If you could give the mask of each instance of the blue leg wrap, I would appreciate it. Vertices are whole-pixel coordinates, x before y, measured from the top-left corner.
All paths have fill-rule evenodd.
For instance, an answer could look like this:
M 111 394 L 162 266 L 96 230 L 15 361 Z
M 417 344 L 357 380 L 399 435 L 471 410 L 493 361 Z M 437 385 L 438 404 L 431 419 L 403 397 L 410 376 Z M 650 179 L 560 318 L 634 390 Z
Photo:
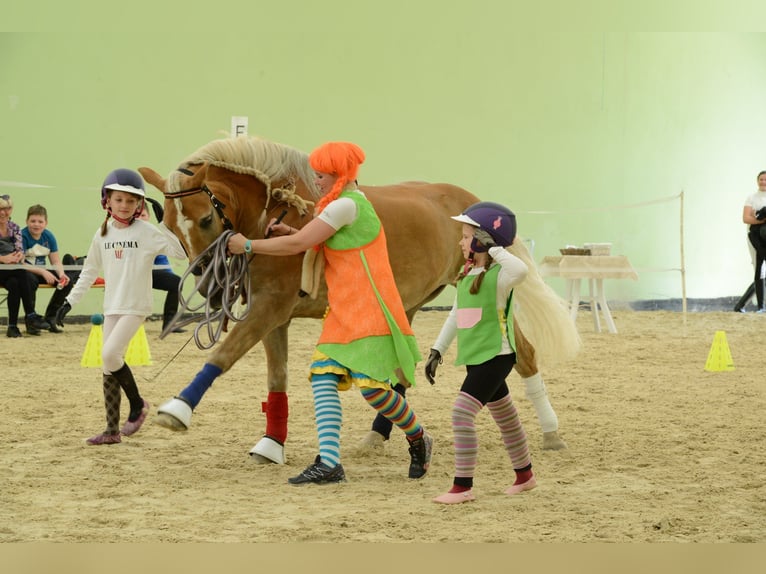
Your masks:
M 212 385 L 215 379 L 222 373 L 222 369 L 207 362 L 199 373 L 198 372 L 192 382 L 178 395 L 189 404 L 194 409 L 200 402 L 204 394 Z

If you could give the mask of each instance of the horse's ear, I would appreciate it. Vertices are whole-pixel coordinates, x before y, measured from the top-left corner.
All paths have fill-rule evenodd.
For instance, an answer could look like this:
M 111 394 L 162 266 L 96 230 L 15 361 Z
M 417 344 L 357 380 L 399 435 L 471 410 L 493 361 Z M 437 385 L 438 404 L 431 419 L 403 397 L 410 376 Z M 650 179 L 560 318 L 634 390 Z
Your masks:
M 156 172 L 150 168 L 146 167 L 139 167 L 138 171 L 142 176 L 146 182 L 155 187 L 159 190 L 164 193 L 166 189 L 166 180 L 162 177 Z

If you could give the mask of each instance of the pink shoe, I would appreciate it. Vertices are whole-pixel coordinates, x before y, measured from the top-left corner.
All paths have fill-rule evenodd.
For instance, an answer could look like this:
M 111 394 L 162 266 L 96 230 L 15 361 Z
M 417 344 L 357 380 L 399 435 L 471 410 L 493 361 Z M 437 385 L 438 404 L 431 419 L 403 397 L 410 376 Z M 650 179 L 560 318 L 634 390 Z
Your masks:
M 432 502 L 443 504 L 457 504 L 467 502 L 474 501 L 475 497 L 471 490 L 455 493 L 448 492 L 439 496 L 434 498 Z
M 530 479 L 523 483 L 513 485 L 504 491 L 509 495 L 513 495 L 518 494 L 522 492 L 534 489 L 537 485 L 536 480 L 533 475 Z
M 86 439 L 86 443 L 89 445 L 95 445 L 116 444 L 121 443 L 121 438 L 119 434 L 110 434 L 103 433 Z
M 134 421 L 126 421 L 123 426 L 121 430 L 121 434 L 125 436 L 129 436 L 135 433 L 140 429 L 143 424 L 150 409 L 150 404 L 144 399 L 143 407 L 141 412 L 138 418 Z

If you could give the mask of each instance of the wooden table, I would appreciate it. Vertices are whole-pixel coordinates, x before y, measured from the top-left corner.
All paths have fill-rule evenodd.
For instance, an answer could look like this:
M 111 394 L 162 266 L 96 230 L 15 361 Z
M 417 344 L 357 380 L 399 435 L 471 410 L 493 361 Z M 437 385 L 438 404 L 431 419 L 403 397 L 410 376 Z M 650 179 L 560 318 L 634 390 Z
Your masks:
M 588 280 L 590 305 L 593 316 L 595 332 L 601 332 L 601 327 L 598 310 L 600 307 L 609 332 L 616 333 L 617 331 L 606 300 L 603 283 L 604 279 L 638 279 L 638 275 L 631 265 L 627 257 L 620 256 L 565 255 L 567 256 L 545 256 L 539 267 L 540 274 L 544 277 L 560 277 L 566 280 L 567 294 L 572 319 L 576 320 L 579 305 L 582 279 Z

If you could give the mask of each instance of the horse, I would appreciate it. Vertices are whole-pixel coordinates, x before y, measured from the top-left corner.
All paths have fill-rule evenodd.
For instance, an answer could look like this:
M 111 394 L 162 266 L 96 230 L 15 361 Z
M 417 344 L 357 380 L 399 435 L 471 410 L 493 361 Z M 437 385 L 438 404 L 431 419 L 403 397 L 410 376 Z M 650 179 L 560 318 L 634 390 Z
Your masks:
M 165 178 L 149 167 L 138 168 L 145 181 L 164 194 L 164 224 L 181 240 L 192 263 L 229 228 L 250 238 L 263 238 L 269 221 L 281 214 L 285 223 L 299 229 L 313 219 L 313 206 L 319 195 L 305 151 L 250 135 L 211 141 L 194 152 Z M 260 341 L 266 354 L 268 400 L 261 404 L 266 416 L 266 432 L 249 452 L 257 463 L 283 463 L 288 414 L 287 379 L 288 329 L 292 318 L 322 318 L 327 306 L 326 286 L 322 280 L 316 292 L 308 297 L 301 291 L 304 256 L 274 257 L 258 255 L 249 261 L 251 309 L 245 318 L 239 322 L 213 351 L 192 384 L 205 376 L 204 391 Z M 382 186 L 359 186 L 373 204 L 386 232 L 390 262 L 408 319 L 455 281 L 465 260 L 458 245 L 462 228 L 449 218 L 480 199 L 458 185 L 414 181 Z M 518 289 L 517 304 L 524 311 L 525 300 L 531 303 L 515 323 L 515 339 L 517 346 L 517 371 L 525 381 L 540 380 L 536 350 L 519 325 L 525 323 L 538 333 L 537 343 L 556 350 L 558 358 L 572 357 L 579 347 L 579 337 L 562 300 L 535 274 L 538 282 L 530 281 L 530 289 Z M 183 431 L 189 429 L 194 407 L 182 394 L 161 405 L 153 422 L 170 429 Z M 543 432 L 543 448 L 567 448 L 558 435 L 557 428 Z M 534 264 L 523 242 L 517 240 L 511 248 L 534 270 Z

